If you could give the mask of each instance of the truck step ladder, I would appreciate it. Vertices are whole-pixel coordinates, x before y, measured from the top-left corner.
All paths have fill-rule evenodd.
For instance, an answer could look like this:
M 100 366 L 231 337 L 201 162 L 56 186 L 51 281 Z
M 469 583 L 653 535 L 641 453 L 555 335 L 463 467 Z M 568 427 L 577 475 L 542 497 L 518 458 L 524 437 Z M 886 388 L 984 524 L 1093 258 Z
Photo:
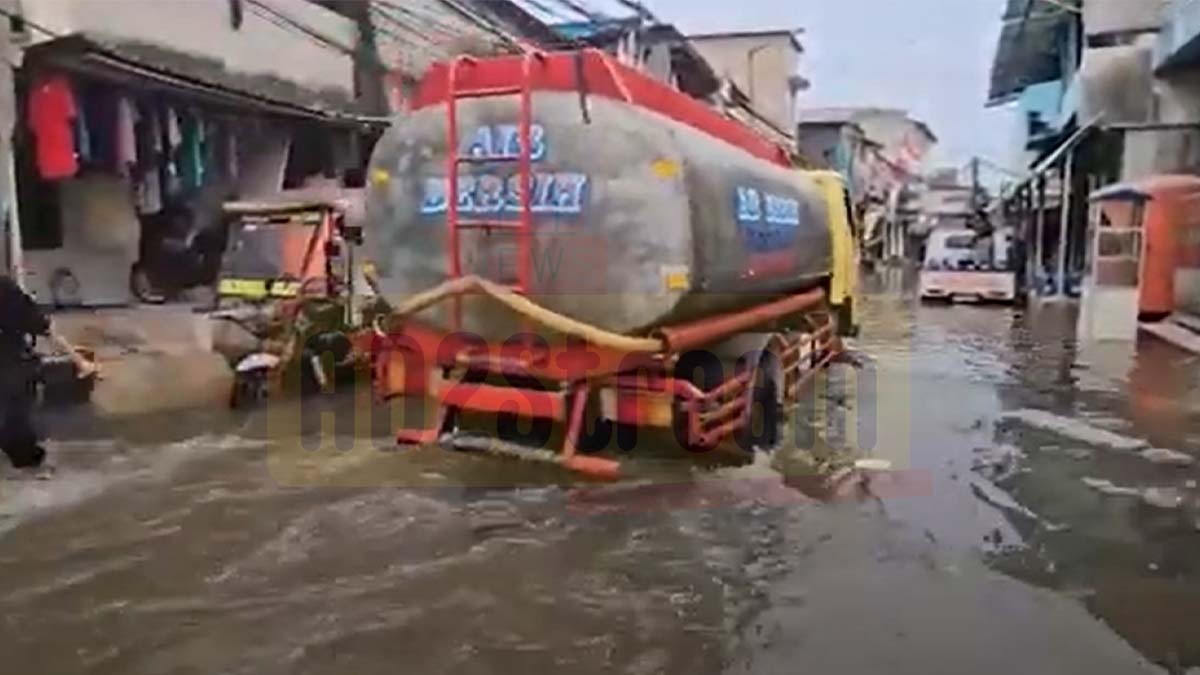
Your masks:
M 456 279 L 463 277 L 461 232 L 480 229 L 490 235 L 494 230 L 516 234 L 518 255 L 516 283 L 511 285 L 514 291 L 527 296 L 532 286 L 533 255 L 532 168 L 532 93 L 535 68 L 544 62 L 546 56 L 540 51 L 527 51 L 523 58 L 521 83 L 517 86 L 466 89 L 460 86 L 464 72 L 477 64 L 476 58 L 460 55 L 452 63 L 448 71 L 446 140 L 447 146 L 447 199 L 448 267 L 450 278 Z M 520 149 L 516 156 L 472 156 L 462 154 L 458 125 L 458 101 L 468 99 L 518 95 L 520 102 L 518 129 Z M 501 220 L 465 220 L 459 217 L 459 170 L 464 164 L 517 163 L 520 207 L 516 222 Z M 462 330 L 462 299 L 456 296 L 453 301 L 453 329 Z

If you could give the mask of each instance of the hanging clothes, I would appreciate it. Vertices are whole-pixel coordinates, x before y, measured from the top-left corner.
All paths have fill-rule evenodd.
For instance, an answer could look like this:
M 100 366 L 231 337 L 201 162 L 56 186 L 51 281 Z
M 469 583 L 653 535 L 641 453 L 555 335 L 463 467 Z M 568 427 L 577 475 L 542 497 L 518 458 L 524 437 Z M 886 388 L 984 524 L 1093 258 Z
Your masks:
M 147 114 L 144 119 L 148 119 L 148 128 L 147 133 L 149 137 L 149 144 L 155 163 L 163 154 L 163 132 L 161 122 L 161 110 L 152 104 L 148 109 Z
M 180 145 L 182 141 L 181 126 L 178 113 L 172 108 L 168 108 L 166 116 L 167 143 L 168 147 L 172 151 Z
M 117 136 L 118 98 L 105 88 L 92 86 L 81 90 L 80 103 L 83 117 L 86 121 L 87 133 L 89 138 L 90 154 L 87 159 L 88 164 L 111 169 L 120 169 L 117 151 Z
M 204 183 L 205 173 L 204 148 L 203 146 L 204 138 L 203 122 L 196 115 L 191 115 L 184 121 L 181 150 L 182 173 L 184 180 L 185 186 L 192 189 L 201 187 Z
M 84 106 L 77 106 L 77 115 L 74 122 L 75 142 L 75 148 L 79 162 L 85 164 L 92 161 L 93 156 L 91 136 L 89 130 L 86 112 Z
M 28 97 L 28 117 L 30 126 L 36 140 L 36 150 L 39 172 L 44 179 L 52 180 L 73 177 L 78 171 L 78 160 L 76 151 L 74 123 L 78 116 L 76 100 L 68 79 L 61 75 L 53 75 L 36 82 Z
M 133 106 L 136 155 L 136 163 L 135 200 L 138 213 L 144 215 L 156 214 L 163 209 L 162 192 L 162 131 L 159 121 L 159 109 L 152 104 L 140 103 Z
M 162 127 L 164 144 L 163 151 L 164 156 L 162 192 L 168 198 L 178 195 L 183 189 L 179 159 L 181 154 L 179 147 L 182 141 L 182 137 L 178 115 L 173 108 L 167 107 L 164 112 Z
M 118 173 L 128 176 L 133 175 L 133 171 L 138 161 L 137 137 L 135 129 L 137 121 L 137 113 L 135 107 L 128 98 L 121 97 L 117 104 L 115 139 L 115 151 Z
M 139 170 L 147 170 L 151 168 L 157 168 L 159 155 L 158 149 L 161 145 L 161 141 L 156 139 L 159 133 L 153 107 L 145 105 L 134 104 L 132 112 L 134 120 L 133 130 L 136 161 Z
M 206 182 L 220 176 L 218 154 L 221 145 L 218 127 L 214 120 L 204 120 L 203 125 L 203 153 L 204 175 Z
M 138 212 L 145 215 L 158 213 L 163 210 L 163 200 L 159 170 L 155 167 L 149 167 L 143 173 L 137 185 L 136 203 Z
M 238 145 L 236 131 L 234 126 L 230 125 L 227 129 L 227 143 L 226 156 L 228 177 L 235 182 L 239 176 Z

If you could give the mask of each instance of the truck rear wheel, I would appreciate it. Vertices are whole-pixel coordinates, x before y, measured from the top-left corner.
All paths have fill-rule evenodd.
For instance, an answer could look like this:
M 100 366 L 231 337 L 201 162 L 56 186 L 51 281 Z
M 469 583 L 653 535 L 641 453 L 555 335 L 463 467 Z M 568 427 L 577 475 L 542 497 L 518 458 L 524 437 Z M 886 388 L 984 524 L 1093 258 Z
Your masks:
M 785 431 L 785 409 L 780 392 L 780 384 L 770 370 L 761 366 L 756 371 L 747 423 L 736 434 L 734 439 L 740 449 L 749 454 L 774 452 L 782 443 Z
M 836 311 L 837 329 L 838 335 L 845 337 L 857 337 L 859 333 L 859 327 L 856 320 L 853 302 L 853 298 L 847 297 L 842 304 L 836 306 Z

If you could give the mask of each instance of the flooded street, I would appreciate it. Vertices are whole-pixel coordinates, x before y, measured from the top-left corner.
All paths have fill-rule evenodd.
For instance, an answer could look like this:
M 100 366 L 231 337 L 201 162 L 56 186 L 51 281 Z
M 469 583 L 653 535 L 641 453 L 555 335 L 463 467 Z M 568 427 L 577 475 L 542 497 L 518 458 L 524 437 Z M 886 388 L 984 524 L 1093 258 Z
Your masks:
M 742 466 L 699 466 L 690 458 L 650 451 L 629 459 L 631 478 L 614 485 L 586 484 L 547 467 L 433 449 L 395 450 L 381 423 L 350 451 L 305 450 L 274 435 L 266 416 L 180 415 L 98 431 L 85 420 L 58 418 L 51 448 L 58 470 L 49 481 L 9 478 L 0 484 L 0 646 L 8 672 L 164 673 L 505 673 L 567 668 L 573 672 L 1082 673 L 1183 672 L 1200 664 L 1200 470 L 1187 460 L 1200 452 L 1200 362 L 1152 341 L 1137 351 L 1076 345 L 1068 309 L 918 306 L 900 278 L 873 279 L 858 347 L 867 362 L 860 372 L 841 365 L 833 376 L 854 384 L 848 397 L 830 397 L 856 453 L 890 461 L 893 471 L 872 477 L 863 494 L 816 500 L 786 456 Z

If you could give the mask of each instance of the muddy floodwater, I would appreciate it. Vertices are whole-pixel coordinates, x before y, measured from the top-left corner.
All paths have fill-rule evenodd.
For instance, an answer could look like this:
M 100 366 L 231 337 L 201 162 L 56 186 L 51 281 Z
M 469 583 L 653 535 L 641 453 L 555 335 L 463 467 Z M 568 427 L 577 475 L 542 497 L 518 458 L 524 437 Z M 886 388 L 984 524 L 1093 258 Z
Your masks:
M 0 656 L 8 673 L 499 673 L 533 672 L 708 673 L 1087 673 L 1184 672 L 1200 664 L 1200 471 L 1190 460 L 1200 452 L 1200 367 L 1195 358 L 1161 344 L 1088 346 L 1073 340 L 1071 309 L 920 306 L 897 274 L 873 279 L 859 350 L 863 368 L 837 365 L 821 395 L 821 433 L 800 436 L 821 449 L 888 461 L 890 472 L 848 477 L 851 488 L 818 489 L 799 454 L 735 464 L 645 447 L 625 459 L 629 477 L 610 486 L 585 482 L 543 466 L 431 448 L 396 449 L 379 420 L 336 430 L 332 449 L 318 443 L 321 413 L 354 408 L 352 396 L 305 411 L 300 438 L 285 437 L 267 414 L 194 413 L 103 426 L 76 412 L 52 417 L 55 473 L 48 481 L 7 474 L 0 484 Z

